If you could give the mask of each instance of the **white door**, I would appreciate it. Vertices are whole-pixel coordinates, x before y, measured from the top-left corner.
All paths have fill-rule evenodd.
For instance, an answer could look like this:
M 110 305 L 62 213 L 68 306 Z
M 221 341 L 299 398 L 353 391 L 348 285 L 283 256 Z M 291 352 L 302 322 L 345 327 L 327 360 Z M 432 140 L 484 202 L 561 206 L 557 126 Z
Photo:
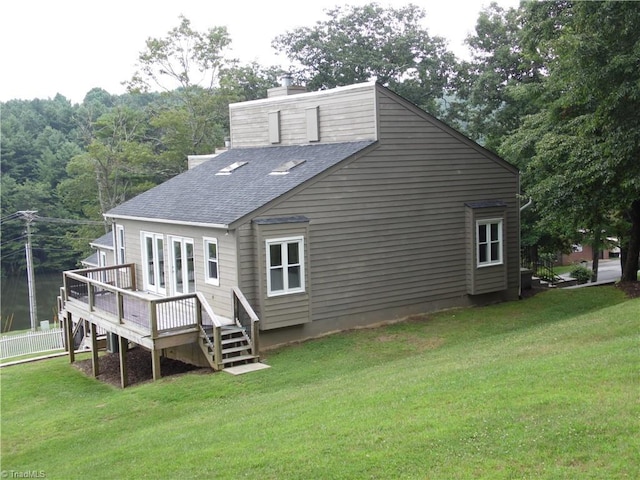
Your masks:
M 166 293 L 165 276 L 165 256 L 164 239 L 162 235 L 150 233 L 143 233 L 143 246 L 144 264 L 143 277 L 145 290 L 164 295 Z
M 194 244 L 192 239 L 177 237 L 171 237 L 171 250 L 172 266 L 171 270 L 173 294 L 182 294 L 195 292 Z

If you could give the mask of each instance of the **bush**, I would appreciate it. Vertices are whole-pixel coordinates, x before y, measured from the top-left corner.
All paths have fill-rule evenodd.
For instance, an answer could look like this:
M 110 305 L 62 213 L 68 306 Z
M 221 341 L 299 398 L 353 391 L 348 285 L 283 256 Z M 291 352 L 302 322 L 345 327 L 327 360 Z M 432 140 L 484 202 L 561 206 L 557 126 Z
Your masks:
M 570 272 L 570 276 L 578 281 L 578 283 L 584 283 L 588 282 L 591 278 L 592 274 L 592 270 L 586 267 L 581 265 L 576 265 Z

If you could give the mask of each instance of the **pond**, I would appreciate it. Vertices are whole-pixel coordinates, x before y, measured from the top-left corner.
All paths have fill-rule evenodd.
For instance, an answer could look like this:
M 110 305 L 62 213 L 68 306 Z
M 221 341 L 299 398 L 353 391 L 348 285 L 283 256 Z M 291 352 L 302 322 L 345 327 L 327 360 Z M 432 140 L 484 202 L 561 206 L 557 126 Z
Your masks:
M 24 275 L 1 278 L 1 315 L 2 331 L 4 332 L 8 322 L 10 331 L 29 329 L 31 325 L 29 305 L 28 283 L 25 271 Z M 63 281 L 60 273 L 51 274 L 35 274 L 38 326 L 41 321 L 57 321 L 57 297 Z

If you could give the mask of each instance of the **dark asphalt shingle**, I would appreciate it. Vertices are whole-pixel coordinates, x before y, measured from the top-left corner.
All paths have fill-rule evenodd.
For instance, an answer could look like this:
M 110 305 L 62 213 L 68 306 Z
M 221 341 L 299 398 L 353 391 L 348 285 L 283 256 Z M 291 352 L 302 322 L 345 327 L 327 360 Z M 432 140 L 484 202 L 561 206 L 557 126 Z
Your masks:
M 166 220 L 177 222 L 228 225 L 270 202 L 303 183 L 372 144 L 372 140 L 346 143 L 230 149 L 214 158 L 163 183 L 110 210 L 106 215 Z M 283 163 L 291 160 L 306 160 L 285 175 L 268 175 Z M 230 175 L 215 175 L 219 171 L 237 161 L 247 161 L 246 165 L 239 168 Z

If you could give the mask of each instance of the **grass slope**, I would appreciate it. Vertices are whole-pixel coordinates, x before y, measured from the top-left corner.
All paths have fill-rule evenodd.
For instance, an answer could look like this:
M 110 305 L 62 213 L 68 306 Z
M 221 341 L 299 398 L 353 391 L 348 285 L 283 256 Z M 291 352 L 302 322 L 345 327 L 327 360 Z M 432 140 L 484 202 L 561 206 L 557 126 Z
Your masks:
M 373 330 L 354 331 L 272 352 L 266 361 L 274 368 L 238 377 L 223 374 L 190 374 L 119 390 L 84 376 L 61 358 L 2 369 L 2 470 L 12 472 L 38 471 L 57 479 L 104 478 L 223 478 L 296 479 L 395 478 L 472 479 L 640 478 L 638 428 L 638 326 L 640 299 L 626 300 L 619 291 L 611 287 L 551 291 L 522 301 L 481 308 L 448 311 Z

